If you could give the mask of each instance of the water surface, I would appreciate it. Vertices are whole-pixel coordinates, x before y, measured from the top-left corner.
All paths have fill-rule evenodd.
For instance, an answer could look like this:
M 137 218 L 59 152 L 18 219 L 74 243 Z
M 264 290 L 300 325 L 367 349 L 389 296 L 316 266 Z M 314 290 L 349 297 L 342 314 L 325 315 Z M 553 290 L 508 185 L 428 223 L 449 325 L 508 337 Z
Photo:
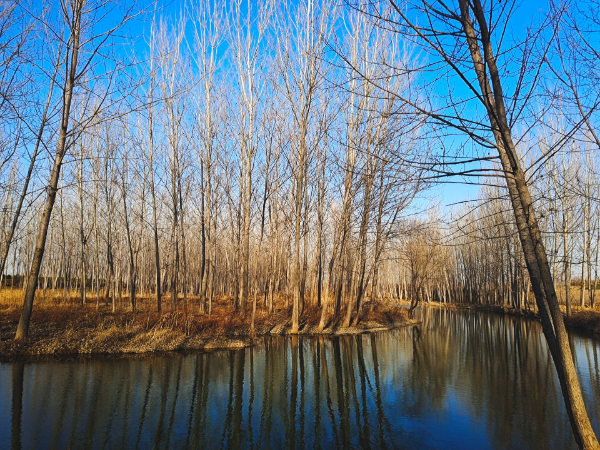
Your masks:
M 0 364 L 0 448 L 96 448 L 101 449 L 168 448 L 328 449 L 525 448 L 575 448 L 552 363 L 537 322 L 519 318 L 466 311 L 424 310 L 422 327 L 366 335 L 326 338 L 271 337 L 258 346 L 242 350 L 133 359 Z M 571 335 L 588 412 L 597 431 L 600 406 L 599 345 L 594 339 Z

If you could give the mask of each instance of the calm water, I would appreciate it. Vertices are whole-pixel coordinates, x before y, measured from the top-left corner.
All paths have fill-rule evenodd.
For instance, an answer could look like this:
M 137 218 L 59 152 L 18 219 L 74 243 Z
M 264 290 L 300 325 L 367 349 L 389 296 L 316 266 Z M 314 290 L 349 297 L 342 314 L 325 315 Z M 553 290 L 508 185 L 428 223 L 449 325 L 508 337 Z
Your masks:
M 0 448 L 200 448 L 313 449 L 342 448 L 422 449 L 427 448 L 570 448 L 574 445 L 553 368 L 538 323 L 522 319 L 482 313 L 431 310 L 422 312 L 422 328 L 338 338 L 269 338 L 261 345 L 245 350 L 127 360 L 0 364 Z M 587 406 L 596 429 L 600 406 L 599 344 L 593 339 L 571 336 Z

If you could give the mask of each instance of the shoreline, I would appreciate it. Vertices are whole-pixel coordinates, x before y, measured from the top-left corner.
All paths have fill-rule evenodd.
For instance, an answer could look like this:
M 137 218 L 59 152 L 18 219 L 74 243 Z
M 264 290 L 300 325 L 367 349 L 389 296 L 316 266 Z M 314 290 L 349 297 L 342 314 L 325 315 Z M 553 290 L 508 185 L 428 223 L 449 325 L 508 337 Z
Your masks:
M 330 337 L 381 332 L 418 325 L 419 321 L 409 318 L 405 307 L 408 303 L 402 302 L 389 305 L 377 305 L 374 311 L 366 312 L 358 325 L 345 328 L 328 323 L 323 331 L 318 330 L 319 315 L 310 308 L 302 319 L 300 332 L 296 335 L 290 333 L 291 324 L 288 308 L 279 308 L 270 316 L 264 311 L 257 312 L 254 337 L 250 331 L 250 317 L 243 318 L 217 307 L 213 315 L 194 313 L 186 314 L 180 311 L 163 313 L 119 311 L 115 313 L 88 308 L 82 309 L 70 306 L 39 306 L 32 317 L 31 334 L 27 340 L 19 342 L 13 340 L 19 315 L 16 309 L 0 311 L 2 339 L 0 343 L 0 362 L 26 361 L 30 362 L 74 359 L 127 358 L 149 357 L 177 353 L 187 353 L 242 349 L 257 345 L 267 336 L 283 336 Z M 429 302 L 419 304 L 419 307 L 438 309 L 460 309 L 516 316 L 539 320 L 536 311 L 505 306 Z M 566 328 L 581 332 L 589 337 L 600 338 L 600 311 L 590 308 L 582 309 L 576 308 L 569 318 L 563 312 Z
M 211 315 L 195 313 L 169 312 L 160 314 L 147 311 L 133 313 L 129 311 L 110 312 L 61 306 L 38 306 L 32 318 L 30 336 L 26 341 L 14 341 L 14 337 L 20 310 L 0 311 L 2 339 L 0 343 L 0 362 L 58 360 L 80 358 L 112 358 L 147 357 L 173 353 L 201 352 L 223 350 L 238 350 L 256 345 L 266 336 L 284 336 L 329 337 L 380 332 L 416 325 L 418 321 L 408 318 L 405 309 L 397 306 L 378 306 L 372 311 L 366 312 L 358 325 L 345 328 L 328 324 L 323 331 L 318 331 L 319 316 L 310 308 L 302 319 L 300 332 L 296 335 L 289 333 L 292 324 L 286 308 L 282 308 L 267 316 L 265 311 L 257 312 L 254 336 L 251 336 L 250 317 L 243 318 L 226 311 L 218 310 Z

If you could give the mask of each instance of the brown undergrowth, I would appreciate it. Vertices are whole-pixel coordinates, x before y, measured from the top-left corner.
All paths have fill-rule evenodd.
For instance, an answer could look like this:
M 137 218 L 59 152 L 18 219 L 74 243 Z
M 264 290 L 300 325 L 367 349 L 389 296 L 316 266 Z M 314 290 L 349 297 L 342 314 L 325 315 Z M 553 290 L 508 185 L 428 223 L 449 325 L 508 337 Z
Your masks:
M 96 310 L 96 299 L 90 298 L 84 308 L 76 296 L 69 296 L 66 301 L 62 296 L 51 296 L 36 298 L 30 328 L 29 338 L 23 342 L 13 340 L 20 314 L 20 306 L 17 295 L 23 291 L 8 292 L 0 291 L 0 325 L 1 329 L 0 360 L 7 360 L 19 357 L 32 357 L 70 355 L 130 355 L 156 352 L 243 348 L 254 344 L 259 337 L 269 334 L 288 334 L 291 328 L 291 306 L 286 306 L 284 299 L 277 299 L 272 315 L 262 304 L 257 307 L 253 334 L 251 327 L 251 310 L 244 316 L 232 310 L 232 299 L 224 297 L 215 299 L 210 316 L 199 312 L 198 299 L 189 299 L 186 313 L 181 297 L 177 311 L 169 311 L 170 302 L 165 298 L 163 302 L 164 313 L 155 312 L 155 300 L 140 299 L 136 314 L 128 309 L 125 300 L 113 314 L 111 305 L 99 302 Z M 377 303 L 373 308 L 367 307 L 355 327 L 343 328 L 330 320 L 322 332 L 318 331 L 321 309 L 307 305 L 301 319 L 300 333 L 305 335 L 318 334 L 338 334 L 359 333 L 389 329 L 410 324 L 405 308 Z

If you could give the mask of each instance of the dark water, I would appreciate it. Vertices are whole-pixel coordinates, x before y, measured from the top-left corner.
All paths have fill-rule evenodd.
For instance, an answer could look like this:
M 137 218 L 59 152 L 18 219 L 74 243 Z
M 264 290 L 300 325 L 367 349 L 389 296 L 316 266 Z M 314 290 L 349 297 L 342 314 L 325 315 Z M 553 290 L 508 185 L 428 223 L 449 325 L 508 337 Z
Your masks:
M 424 310 L 422 329 L 407 329 L 376 334 L 335 338 L 269 338 L 260 346 L 244 350 L 126 360 L 0 364 L 0 448 L 174 448 L 339 449 L 512 448 L 570 448 L 574 446 L 553 367 L 537 322 L 480 312 Z M 596 429 L 600 405 L 599 344 L 593 339 L 571 336 L 587 406 Z

